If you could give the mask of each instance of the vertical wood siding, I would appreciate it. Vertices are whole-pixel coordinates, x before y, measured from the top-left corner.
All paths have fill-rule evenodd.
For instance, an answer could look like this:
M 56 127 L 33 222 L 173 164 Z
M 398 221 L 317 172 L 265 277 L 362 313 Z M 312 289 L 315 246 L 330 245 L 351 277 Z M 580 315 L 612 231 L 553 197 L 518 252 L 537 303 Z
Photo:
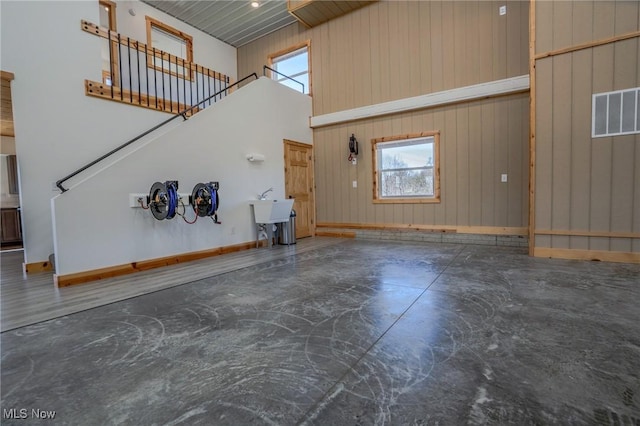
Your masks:
M 316 201 L 318 222 L 343 223 L 432 224 L 439 225 L 525 227 L 528 219 L 528 152 L 526 142 L 528 131 L 528 94 L 519 95 L 426 111 L 407 113 L 321 128 L 314 131 L 314 144 L 316 148 L 316 167 L 323 167 L 323 172 L 316 174 Z M 372 204 L 373 184 L 371 150 L 371 138 L 419 132 L 426 130 L 440 130 L 441 204 Z M 356 165 L 351 165 L 347 160 L 348 155 L 347 142 L 353 132 L 360 143 L 360 154 Z M 500 183 L 500 173 L 508 173 L 509 183 Z M 359 184 L 357 188 L 351 187 L 354 180 Z M 494 117 L 501 117 L 502 123 Z
M 537 60 L 536 121 L 536 230 L 640 233 L 640 135 L 631 135 L 591 139 L 591 94 L 636 87 L 640 86 L 640 39 L 631 39 Z M 570 2 L 558 1 L 552 2 L 536 1 L 536 53 L 539 54 L 640 30 L 640 3 L 634 1 Z M 640 252 L 640 239 L 573 236 L 538 235 L 535 240 L 536 247 L 567 249 Z
M 314 129 L 317 222 L 378 223 L 477 226 L 526 227 L 528 218 L 528 94 L 520 94 L 421 111 L 398 114 Z M 464 1 L 381 1 L 311 29 L 294 24 L 238 49 L 238 76 L 261 70 L 269 54 L 305 40 L 311 40 L 314 115 L 322 114 L 528 74 L 528 2 L 507 1 L 507 15 L 499 16 L 498 9 L 506 2 Z M 373 179 L 370 152 L 370 139 L 431 130 L 441 131 L 441 203 L 432 205 L 419 204 L 377 205 L 372 204 Z M 361 145 L 357 165 L 347 162 L 349 136 L 354 133 Z M 508 173 L 509 182 L 500 183 L 501 173 Z M 357 189 L 351 186 L 357 180 Z
M 500 17 L 497 9 L 506 2 L 484 1 L 380 1 L 311 29 L 295 23 L 238 49 L 238 77 L 255 72 L 261 73 L 268 55 L 310 39 L 313 74 L 313 94 L 314 114 L 317 115 L 470 85 L 528 74 L 528 2 L 507 1 L 508 13 Z

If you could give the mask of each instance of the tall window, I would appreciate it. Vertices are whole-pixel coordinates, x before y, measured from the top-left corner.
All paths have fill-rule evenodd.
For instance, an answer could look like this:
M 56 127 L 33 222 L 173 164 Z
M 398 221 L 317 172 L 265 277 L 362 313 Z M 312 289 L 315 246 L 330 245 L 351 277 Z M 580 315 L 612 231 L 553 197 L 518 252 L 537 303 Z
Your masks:
M 269 66 L 277 72 L 271 72 L 271 78 L 289 87 L 306 94 L 311 94 L 311 71 L 310 48 L 310 39 L 304 42 L 273 54 L 268 57 Z
M 431 203 L 440 202 L 439 162 L 439 132 L 425 132 L 421 133 L 381 138 L 372 140 L 374 187 L 374 203 Z
M 155 58 L 151 53 L 148 57 L 148 66 L 157 70 L 183 77 L 185 75 L 190 79 L 192 75 L 189 65 L 193 60 L 193 40 L 192 36 L 186 34 L 181 31 L 148 16 L 146 16 L 147 44 L 150 49 L 155 48 L 157 55 Z M 169 60 L 169 55 L 163 55 L 162 59 L 158 56 L 160 51 L 182 59 L 176 65 L 175 60 Z

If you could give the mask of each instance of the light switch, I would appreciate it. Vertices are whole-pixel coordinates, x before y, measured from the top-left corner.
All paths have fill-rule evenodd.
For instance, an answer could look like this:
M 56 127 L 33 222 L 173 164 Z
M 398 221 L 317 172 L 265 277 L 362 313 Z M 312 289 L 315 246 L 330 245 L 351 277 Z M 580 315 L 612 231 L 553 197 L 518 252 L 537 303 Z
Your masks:
M 352 186 L 353 188 L 357 188 L 357 181 L 355 180 L 353 181 L 352 182 Z
M 506 5 L 504 5 L 499 7 L 499 12 L 500 16 L 506 15 L 507 8 Z
M 506 182 L 508 181 L 508 175 L 506 174 L 502 174 L 501 177 L 501 182 L 505 183 Z

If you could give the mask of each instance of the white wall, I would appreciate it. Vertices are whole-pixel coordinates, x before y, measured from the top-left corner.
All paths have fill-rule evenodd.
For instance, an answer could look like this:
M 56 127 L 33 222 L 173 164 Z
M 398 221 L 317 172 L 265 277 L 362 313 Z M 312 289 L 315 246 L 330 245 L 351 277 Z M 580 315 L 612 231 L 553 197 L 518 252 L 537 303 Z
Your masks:
M 82 19 L 99 22 L 98 1 L 2 1 L 0 3 L 0 68 L 15 74 L 12 90 L 16 148 L 20 170 L 25 256 L 26 263 L 46 261 L 53 250 L 52 226 L 50 216 L 50 199 L 57 193 L 52 190 L 52 183 L 170 116 L 166 114 L 84 96 L 84 79 L 101 80 L 101 42 L 99 38 L 83 32 L 79 26 Z M 191 29 L 194 40 L 195 57 L 208 67 L 235 75 L 236 60 L 235 49 L 212 38 L 200 37 L 195 41 L 197 30 Z M 118 29 L 132 31 L 130 35 L 144 40 L 144 12 L 175 26 L 179 24 L 167 16 L 139 2 L 118 2 Z M 141 24 L 124 16 L 130 6 L 139 11 L 134 19 L 143 19 Z M 85 202 L 76 206 L 81 212 L 85 207 Z
M 194 28 L 177 19 L 165 14 L 146 4 L 138 1 L 116 1 L 116 17 L 118 32 L 147 44 L 145 15 L 150 16 L 193 37 L 193 58 L 194 62 L 216 71 L 221 72 L 237 80 L 237 70 L 236 49 L 230 45 L 213 38 L 205 33 Z M 131 8 L 136 12 L 134 17 L 128 12 Z
M 252 222 L 249 201 L 268 188 L 275 187 L 271 199 L 284 199 L 284 163 L 283 138 L 311 144 L 312 132 L 308 125 L 312 99 L 266 78 L 262 78 L 248 85 L 154 140 L 141 146 L 116 163 L 96 174 L 67 192 L 53 199 L 56 252 L 56 272 L 61 275 L 183 253 L 231 245 L 255 240 L 255 227 Z M 193 225 L 188 225 L 179 217 L 158 222 L 149 211 L 129 207 L 128 193 L 148 193 L 154 181 L 178 180 L 180 193 L 190 193 L 197 182 L 220 181 L 220 225 L 216 225 L 208 218 L 201 218 Z M 261 163 L 251 163 L 246 160 L 247 153 L 261 153 L 267 158 Z M 188 211 L 188 218 L 193 219 L 193 211 Z

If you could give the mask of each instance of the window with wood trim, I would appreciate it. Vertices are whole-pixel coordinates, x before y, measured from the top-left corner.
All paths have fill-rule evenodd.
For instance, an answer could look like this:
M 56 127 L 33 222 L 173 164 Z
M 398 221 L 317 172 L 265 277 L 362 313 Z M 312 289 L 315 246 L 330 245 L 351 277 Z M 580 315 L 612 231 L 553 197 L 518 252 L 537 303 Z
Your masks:
M 440 135 L 438 131 L 372 139 L 373 174 L 374 194 L 373 203 L 440 203 L 439 143 Z
M 306 94 L 311 95 L 311 63 L 310 40 L 301 43 L 270 55 L 268 57 L 268 66 L 276 72 L 270 72 L 272 79 L 284 85 Z
M 151 51 L 147 58 L 147 63 L 148 67 L 165 73 L 182 77 L 192 80 L 193 76 L 191 69 L 191 64 L 193 61 L 193 37 L 179 30 L 146 15 L 147 46 Z M 174 57 L 180 58 L 180 60 L 171 59 L 170 54 Z M 155 55 L 152 53 L 155 48 Z

